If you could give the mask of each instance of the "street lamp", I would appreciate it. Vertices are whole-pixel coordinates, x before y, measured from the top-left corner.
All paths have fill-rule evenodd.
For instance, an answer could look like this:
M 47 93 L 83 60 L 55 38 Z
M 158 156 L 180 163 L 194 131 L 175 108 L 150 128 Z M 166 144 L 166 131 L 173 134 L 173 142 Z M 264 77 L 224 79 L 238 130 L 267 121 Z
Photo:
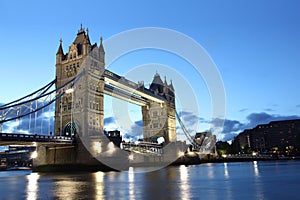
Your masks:
M 68 94 L 71 94 L 71 115 L 70 113 L 71 117 L 71 125 L 70 127 L 71 131 L 70 129 L 71 133 L 71 137 L 73 134 L 73 121 L 72 116 L 73 112 L 72 114 L 73 108 L 73 98 L 74 88 L 70 88 L 66 90 L 67 95 Z

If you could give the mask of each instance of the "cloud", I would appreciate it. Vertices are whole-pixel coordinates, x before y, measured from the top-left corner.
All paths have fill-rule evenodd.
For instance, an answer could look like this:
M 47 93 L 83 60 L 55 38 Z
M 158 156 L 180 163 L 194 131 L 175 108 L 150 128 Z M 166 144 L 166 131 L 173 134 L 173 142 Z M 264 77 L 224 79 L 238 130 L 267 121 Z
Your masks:
M 135 121 L 133 125 L 130 127 L 130 131 L 129 129 L 128 132 L 122 134 L 123 140 L 128 141 L 136 141 L 141 138 L 143 138 L 143 124 L 142 120 L 137 120 L 139 121 Z
M 274 116 L 271 115 L 264 112 L 260 112 L 262 113 L 251 113 L 251 114 L 247 116 L 247 120 L 249 121 L 248 126 L 256 126 L 257 124 L 261 124 L 268 123 L 274 119 Z
M 235 137 L 237 136 L 237 133 L 225 133 L 227 134 L 223 134 L 222 142 L 223 141 L 230 141 Z
M 266 108 L 266 109 L 263 110 L 269 112 L 274 112 L 275 110 L 270 108 Z
M 114 123 L 115 123 L 115 118 L 113 117 L 106 117 L 108 118 L 104 118 L 104 125 L 108 125 Z
M 242 108 L 244 109 L 241 109 L 237 112 L 244 112 L 248 110 L 247 108 Z
M 240 122 L 236 120 L 231 120 L 225 119 L 224 123 L 223 132 L 227 132 L 226 133 L 239 131 L 244 128 L 244 124 L 243 124 Z
M 296 119 L 300 119 L 300 116 L 295 115 L 285 116 L 280 115 L 270 114 L 263 112 L 259 113 L 253 113 L 247 116 L 248 122 L 249 120 L 248 126 L 249 128 L 253 128 L 259 124 L 266 124 L 272 122 L 270 121 L 288 120 Z
M 199 119 L 199 117 L 195 114 L 192 112 L 182 111 L 177 114 L 180 116 L 181 120 L 185 122 L 187 126 L 191 125 L 195 125 L 193 124 L 198 123 Z M 202 117 L 201 119 L 203 119 Z
M 132 124 L 131 129 L 129 133 L 130 134 L 133 136 L 141 136 L 143 133 L 143 124 L 142 120 L 138 120 L 140 121 L 135 121 L 133 125 Z

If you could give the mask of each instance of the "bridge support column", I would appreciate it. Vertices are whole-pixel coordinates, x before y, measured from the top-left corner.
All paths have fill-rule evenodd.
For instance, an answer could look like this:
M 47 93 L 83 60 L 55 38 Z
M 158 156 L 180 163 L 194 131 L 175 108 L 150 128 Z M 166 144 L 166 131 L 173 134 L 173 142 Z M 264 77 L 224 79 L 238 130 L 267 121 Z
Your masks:
M 54 168 L 57 168 L 60 172 L 59 168 L 61 169 L 67 166 L 74 164 L 76 159 L 75 151 L 74 151 L 76 147 L 74 145 L 70 144 L 37 144 L 36 150 L 37 152 L 37 156 L 33 161 L 33 171 L 54 171 Z
M 61 145 L 53 144 L 45 144 L 37 145 L 37 157 L 33 161 L 33 171 L 43 172 L 76 171 L 111 171 L 116 169 L 110 167 L 101 162 L 87 150 L 84 144 L 80 140 L 76 145 L 68 144 Z M 126 165 L 124 162 L 124 166 Z
M 175 108 L 173 108 L 167 103 L 159 104 L 161 103 L 152 102 L 148 105 L 142 107 L 143 125 L 143 134 L 144 140 L 150 142 L 160 137 L 164 137 L 165 141 L 165 143 L 176 142 L 176 129 L 175 112 Z
M 142 107 L 143 123 L 143 135 L 145 140 L 150 142 L 157 139 L 159 137 L 164 137 L 166 143 L 176 142 L 176 135 L 175 104 L 175 95 L 174 88 L 171 80 L 171 84 L 167 84 L 166 77 L 164 82 L 161 80 L 160 75 L 156 73 L 152 82 L 149 89 L 156 95 L 162 97 L 165 101 L 159 102 L 150 101 L 148 105 Z

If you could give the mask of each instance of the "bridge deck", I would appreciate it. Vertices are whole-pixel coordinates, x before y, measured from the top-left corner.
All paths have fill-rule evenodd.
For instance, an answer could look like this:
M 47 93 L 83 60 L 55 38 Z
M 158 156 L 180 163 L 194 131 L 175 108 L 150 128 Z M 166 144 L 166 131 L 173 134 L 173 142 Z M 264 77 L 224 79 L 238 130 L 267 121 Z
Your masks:
M 163 152 L 163 145 L 155 143 L 145 142 L 131 143 L 133 142 L 123 142 L 122 145 L 122 149 L 128 151 L 143 154 L 148 154 L 161 155 Z
M 0 145 L 4 145 L 21 144 L 26 144 L 35 142 L 44 143 L 73 143 L 73 139 L 70 137 L 57 136 L 37 135 L 24 134 L 8 133 L 0 133 Z
M 104 75 L 104 81 L 115 86 L 123 89 L 144 98 L 145 99 L 151 100 L 156 102 L 161 103 L 165 102 L 166 100 L 165 98 L 159 95 L 157 95 L 153 93 L 148 89 L 140 86 L 140 85 L 133 82 L 108 70 L 105 70 Z

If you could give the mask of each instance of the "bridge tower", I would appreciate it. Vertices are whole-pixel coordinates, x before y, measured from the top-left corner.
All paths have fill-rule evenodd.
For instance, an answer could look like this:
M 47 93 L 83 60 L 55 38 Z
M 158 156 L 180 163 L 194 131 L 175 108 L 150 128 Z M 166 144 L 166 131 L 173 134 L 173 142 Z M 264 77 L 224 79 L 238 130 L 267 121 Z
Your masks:
M 174 88 L 172 82 L 168 84 L 165 77 L 164 83 L 161 79 L 160 74 L 156 73 L 151 84 L 149 89 L 156 95 L 164 97 L 167 101 L 161 104 L 150 100 L 149 105 L 142 107 L 143 123 L 143 132 L 144 140 L 149 142 L 154 140 L 160 137 L 164 137 L 166 143 L 176 142 L 176 135 L 175 102 L 175 93 Z
M 56 101 L 55 114 L 55 125 L 54 129 L 55 135 L 71 136 L 71 134 L 76 134 L 77 131 L 76 124 L 71 118 L 77 114 L 76 112 L 82 112 L 81 107 L 88 108 L 86 119 L 89 121 L 85 123 L 89 124 L 97 131 L 103 131 L 103 119 L 104 115 L 103 108 L 104 96 L 103 98 L 104 78 L 96 79 L 87 80 L 86 83 L 88 84 L 86 88 L 93 97 L 85 99 L 77 98 L 73 98 L 73 91 L 82 85 L 76 86 L 73 90 L 65 91 L 67 93 L 61 98 Z M 96 43 L 91 45 L 88 29 L 84 30 L 81 26 L 74 41 L 69 47 L 69 52 L 64 53 L 61 39 L 56 56 L 56 88 L 60 87 L 73 78 L 79 73 L 82 64 L 91 52 L 98 54 L 92 56 L 96 58 L 93 64 L 97 65 L 97 68 L 100 68 L 102 72 L 104 71 L 105 59 L 105 54 L 102 42 L 102 38 L 100 38 L 100 43 L 99 48 Z

